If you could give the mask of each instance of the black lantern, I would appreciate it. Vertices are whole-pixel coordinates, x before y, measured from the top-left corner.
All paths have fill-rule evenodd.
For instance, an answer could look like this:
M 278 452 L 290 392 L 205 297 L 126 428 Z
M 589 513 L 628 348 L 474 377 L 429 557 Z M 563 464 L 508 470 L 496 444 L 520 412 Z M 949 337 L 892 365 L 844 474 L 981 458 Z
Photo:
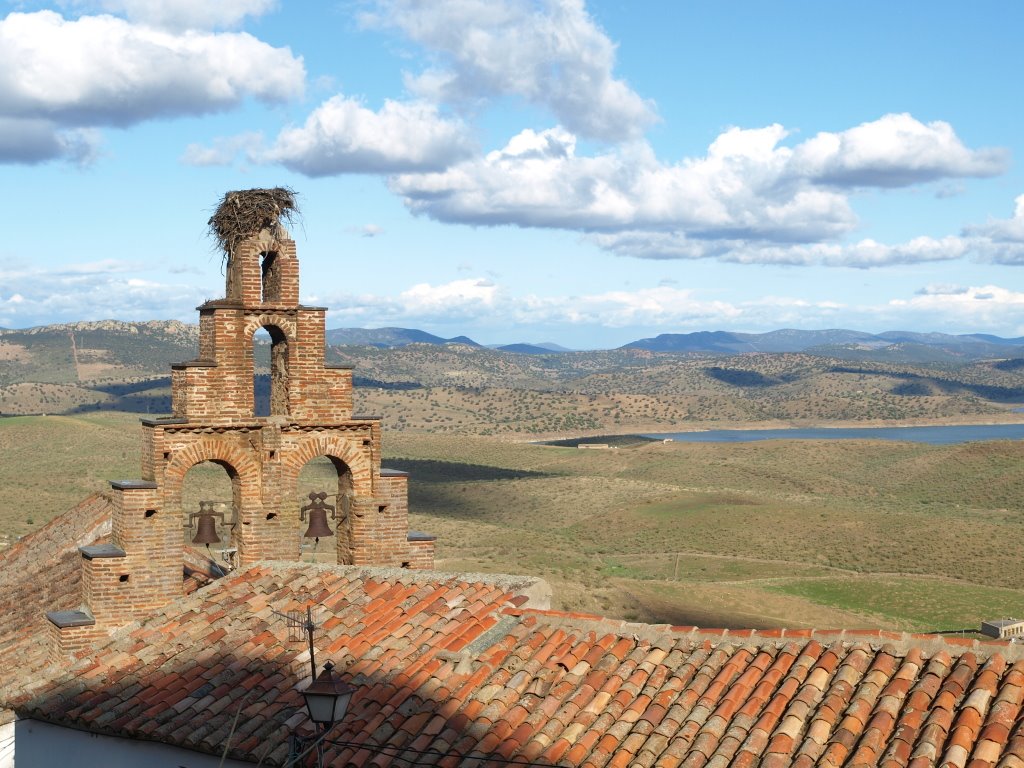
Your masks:
M 328 660 L 324 665 L 321 673 L 302 691 L 311 720 L 325 730 L 344 718 L 353 694 L 356 689 L 343 681 L 333 673 L 334 664 Z

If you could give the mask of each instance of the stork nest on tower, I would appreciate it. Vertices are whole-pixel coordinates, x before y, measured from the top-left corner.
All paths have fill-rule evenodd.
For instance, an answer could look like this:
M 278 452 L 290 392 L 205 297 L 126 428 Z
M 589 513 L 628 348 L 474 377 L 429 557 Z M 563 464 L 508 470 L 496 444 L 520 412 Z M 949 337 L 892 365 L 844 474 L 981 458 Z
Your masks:
M 251 189 L 226 192 L 213 215 L 208 222 L 209 232 L 223 251 L 224 264 L 229 264 L 237 247 L 241 242 L 265 229 L 277 240 L 287 234 L 283 222 L 289 224 L 298 219 L 299 213 L 294 190 L 283 186 L 269 189 Z

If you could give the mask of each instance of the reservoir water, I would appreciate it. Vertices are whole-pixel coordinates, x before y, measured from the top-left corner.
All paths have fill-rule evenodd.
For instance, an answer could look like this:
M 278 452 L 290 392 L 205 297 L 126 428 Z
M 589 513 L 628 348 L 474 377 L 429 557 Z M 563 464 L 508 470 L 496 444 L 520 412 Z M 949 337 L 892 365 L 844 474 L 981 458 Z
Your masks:
M 1024 440 L 1024 423 L 1018 424 L 917 426 L 899 427 L 809 428 L 749 430 L 731 429 L 653 434 L 642 435 L 649 438 L 691 442 L 744 442 L 779 439 L 827 440 L 840 439 L 873 439 L 920 442 L 939 445 L 992 440 Z

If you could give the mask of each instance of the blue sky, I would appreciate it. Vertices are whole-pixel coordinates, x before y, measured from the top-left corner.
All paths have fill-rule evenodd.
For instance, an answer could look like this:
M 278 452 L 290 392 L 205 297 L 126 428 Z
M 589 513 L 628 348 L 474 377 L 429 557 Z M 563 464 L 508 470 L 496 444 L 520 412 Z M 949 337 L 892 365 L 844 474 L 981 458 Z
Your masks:
M 554 341 L 573 348 L 610 347 L 662 332 L 840 328 L 1024 335 L 1024 139 L 1020 87 L 1024 6 L 1015 3 L 615 2 L 476 0 L 288 3 L 271 0 L 69 0 L 53 3 L 7 1 L 0 24 L 0 159 L 6 219 L 0 246 L 0 328 L 80 320 L 195 319 L 195 305 L 223 294 L 220 258 L 205 235 L 206 219 L 225 190 L 286 184 L 299 192 L 304 223 L 294 231 L 303 270 L 302 300 L 330 307 L 328 327 L 411 327 L 493 343 Z

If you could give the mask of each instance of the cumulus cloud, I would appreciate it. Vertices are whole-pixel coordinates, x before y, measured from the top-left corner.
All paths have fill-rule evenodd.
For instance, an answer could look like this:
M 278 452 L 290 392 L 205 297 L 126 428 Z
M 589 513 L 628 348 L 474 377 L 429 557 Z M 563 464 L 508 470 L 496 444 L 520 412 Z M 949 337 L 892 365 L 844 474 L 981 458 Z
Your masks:
M 412 210 L 442 221 L 563 228 L 593 231 L 635 228 L 674 229 L 705 237 L 763 237 L 787 241 L 814 240 L 850 230 L 856 221 L 845 197 L 834 191 L 791 182 L 786 176 L 787 150 L 776 146 L 785 133 L 779 126 L 753 130 L 730 129 L 712 144 L 706 156 L 670 166 L 660 164 L 647 144 L 633 143 L 590 158 L 576 155 L 576 136 L 560 128 L 537 132 L 525 129 L 500 150 L 458 164 L 443 172 L 430 174 L 403 174 L 391 179 L 391 188 L 403 197 Z
M 236 106 L 248 95 L 271 102 L 282 101 L 302 93 L 305 67 L 288 49 L 277 49 L 245 33 L 214 34 L 194 32 L 179 36 L 109 16 L 84 17 L 70 21 L 49 10 L 29 14 L 13 13 L 0 22 L 0 112 L 11 117 L 51 119 L 65 124 L 126 125 L 150 118 L 214 112 Z
M 89 128 L 62 130 L 49 120 L 7 118 L 0 116 L 0 163 L 25 164 L 30 165 L 60 159 L 82 166 L 90 165 L 97 157 L 101 143 L 100 132 Z
M 122 15 L 134 22 L 176 30 L 228 28 L 236 27 L 248 16 L 261 16 L 275 9 L 278 5 L 277 0 L 182 0 L 99 0 L 93 6 L 105 11 Z
M 50 10 L 31 13 L 12 13 L 0 20 L 0 162 L 32 163 L 64 158 L 78 163 L 93 157 L 99 141 L 95 129 L 101 126 L 127 126 L 146 120 L 216 112 L 236 107 L 249 97 L 276 103 L 302 94 L 305 76 L 303 61 L 286 48 L 275 48 L 245 33 L 173 32 L 107 15 L 66 19 Z
M 45 268 L 30 264 L 7 261 L 0 264 L 0 327 L 21 328 L 50 323 L 108 319 L 137 320 L 175 318 L 192 321 L 194 317 L 193 307 L 204 299 L 204 291 L 194 286 L 140 278 L 138 274 L 145 265 L 119 260 L 107 259 L 94 262 L 65 265 L 55 268 Z
M 409 313 L 421 315 L 442 312 L 449 316 L 453 313 L 465 313 L 493 308 L 498 300 L 498 286 L 490 280 L 480 278 L 459 280 L 436 286 L 427 283 L 417 284 L 401 293 L 398 299 Z
M 1007 150 L 992 148 L 972 150 L 964 146 L 949 123 L 939 121 L 923 124 L 908 114 L 887 114 L 881 118 L 838 133 L 823 132 L 797 146 L 793 152 L 789 165 L 793 174 L 820 183 L 842 186 L 899 187 L 940 179 L 959 177 L 987 177 L 997 175 L 1006 170 L 1009 160 Z
M 756 129 L 728 128 L 711 143 L 705 155 L 668 165 L 658 160 L 646 142 L 630 142 L 595 156 L 578 156 L 576 136 L 563 128 L 519 132 L 503 148 L 457 164 L 441 172 L 398 174 L 389 183 L 411 210 L 444 222 L 572 229 L 588 233 L 594 243 L 622 255 L 667 259 L 715 258 L 743 263 L 810 264 L 868 267 L 959 258 L 969 250 L 960 237 L 920 237 L 903 244 L 887 245 L 867 239 L 851 244 L 838 243 L 858 225 L 844 186 L 895 186 L 926 182 L 946 176 L 988 176 L 1003 170 L 1006 156 L 995 150 L 968 150 L 945 123 L 922 124 L 908 115 L 889 115 L 841 133 L 822 133 L 793 147 L 783 144 L 789 133 L 779 124 Z
M 956 326 L 962 328 L 995 328 L 1017 326 L 1017 334 L 1022 331 L 1020 322 L 1021 312 L 1024 308 L 1024 293 L 992 285 L 966 287 L 950 291 L 922 291 L 908 299 L 892 299 L 886 308 L 903 316 L 916 317 L 919 327 L 931 327 Z
M 1015 199 L 1014 213 L 1010 219 L 991 219 L 984 224 L 965 227 L 964 236 L 970 240 L 973 248 L 983 260 L 1008 265 L 1024 265 L 1024 194 Z
M 413 0 L 377 0 L 376 10 L 362 14 L 363 23 L 372 27 L 397 30 L 435 55 L 437 65 L 407 79 L 408 88 L 422 97 L 438 103 L 472 106 L 496 97 L 511 95 L 550 109 L 561 123 L 579 135 L 609 141 L 637 138 L 655 119 L 653 104 L 637 95 L 625 82 L 614 77 L 615 46 L 590 17 L 580 0 L 541 0 L 532 3 L 509 0 L 462 0 L 458 2 L 424 3 Z
M 346 173 L 388 173 L 437 170 L 469 155 L 474 148 L 465 126 L 460 120 L 442 117 L 436 106 L 423 102 L 400 102 L 388 100 L 378 112 L 368 109 L 357 100 L 338 95 L 321 104 L 308 118 L 303 126 L 287 128 L 281 131 L 272 147 L 253 156 L 261 162 L 276 162 L 304 175 L 315 177 Z

